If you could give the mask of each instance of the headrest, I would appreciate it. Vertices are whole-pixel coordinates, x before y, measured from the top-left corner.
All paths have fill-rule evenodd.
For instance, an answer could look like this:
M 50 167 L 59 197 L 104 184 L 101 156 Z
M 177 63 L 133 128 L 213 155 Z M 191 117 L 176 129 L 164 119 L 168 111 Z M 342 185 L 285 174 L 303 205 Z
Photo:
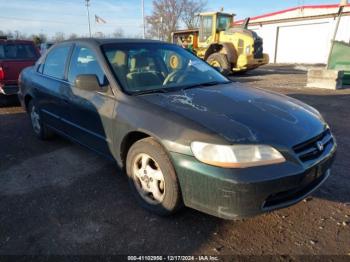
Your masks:
M 126 53 L 123 51 L 118 50 L 118 52 L 117 50 L 112 61 L 112 64 L 116 64 L 117 66 L 121 66 L 126 65 Z
M 138 54 L 131 58 L 130 63 L 130 71 L 131 71 L 144 68 L 150 66 L 150 59 L 149 61 L 150 56 L 148 54 L 142 53 L 144 54 Z

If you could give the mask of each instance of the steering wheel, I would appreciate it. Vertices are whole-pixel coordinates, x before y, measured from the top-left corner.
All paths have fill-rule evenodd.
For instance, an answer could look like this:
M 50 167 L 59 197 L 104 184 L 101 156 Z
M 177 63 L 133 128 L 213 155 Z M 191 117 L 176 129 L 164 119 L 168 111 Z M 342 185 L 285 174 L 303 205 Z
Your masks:
M 186 70 L 178 70 L 174 71 L 168 75 L 165 79 L 163 83 L 163 86 L 165 86 L 169 83 L 171 82 L 175 82 L 184 74 Z

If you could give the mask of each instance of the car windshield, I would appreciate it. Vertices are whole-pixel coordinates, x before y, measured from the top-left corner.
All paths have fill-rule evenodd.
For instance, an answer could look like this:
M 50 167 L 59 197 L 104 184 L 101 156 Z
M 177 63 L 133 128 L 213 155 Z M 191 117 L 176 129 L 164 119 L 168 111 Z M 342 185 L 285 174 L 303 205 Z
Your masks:
M 230 81 L 206 63 L 188 51 L 180 47 L 174 45 L 157 43 L 137 43 L 127 44 L 122 43 L 120 44 L 109 44 L 102 47 L 104 53 L 119 82 L 124 90 L 129 93 L 133 93 L 168 92 L 186 88 L 197 87 L 220 84 L 229 83 Z
M 29 60 L 36 59 L 37 55 L 35 51 L 34 46 L 30 44 L 0 44 L 0 59 L 4 59 L 23 60 Z

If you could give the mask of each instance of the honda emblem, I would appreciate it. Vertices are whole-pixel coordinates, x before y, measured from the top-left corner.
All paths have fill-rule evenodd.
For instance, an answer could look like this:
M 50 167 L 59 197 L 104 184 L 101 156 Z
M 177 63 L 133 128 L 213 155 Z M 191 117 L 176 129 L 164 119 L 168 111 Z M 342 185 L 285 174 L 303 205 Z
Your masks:
M 322 141 L 318 141 L 316 144 L 317 147 L 320 152 L 324 150 L 324 145 Z

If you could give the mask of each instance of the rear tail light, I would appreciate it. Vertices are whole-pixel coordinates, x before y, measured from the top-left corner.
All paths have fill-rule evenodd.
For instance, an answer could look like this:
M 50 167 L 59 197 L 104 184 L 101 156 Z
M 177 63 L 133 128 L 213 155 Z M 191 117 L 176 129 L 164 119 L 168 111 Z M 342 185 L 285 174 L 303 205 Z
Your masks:
M 5 73 L 2 67 L 0 65 L 0 81 L 4 80 L 5 76 Z

